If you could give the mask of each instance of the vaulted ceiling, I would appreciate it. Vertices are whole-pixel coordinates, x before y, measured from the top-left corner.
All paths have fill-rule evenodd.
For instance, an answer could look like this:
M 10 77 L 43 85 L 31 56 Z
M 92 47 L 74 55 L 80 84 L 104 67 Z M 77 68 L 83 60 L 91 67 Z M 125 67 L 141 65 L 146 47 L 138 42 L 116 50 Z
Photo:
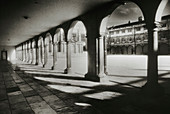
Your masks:
M 33 37 L 34 36 L 39 34 L 50 29 L 51 28 L 56 26 L 66 21 L 76 17 L 92 9 L 97 6 L 107 2 L 114 1 L 112 0 L 0 0 L 0 45 L 14 46 L 20 43 Z

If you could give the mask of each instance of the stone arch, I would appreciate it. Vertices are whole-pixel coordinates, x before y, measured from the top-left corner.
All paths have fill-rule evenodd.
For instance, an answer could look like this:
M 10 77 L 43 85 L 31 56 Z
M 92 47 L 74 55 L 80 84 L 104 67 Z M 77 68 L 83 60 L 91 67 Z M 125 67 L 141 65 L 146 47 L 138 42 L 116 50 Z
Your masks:
M 136 48 L 136 54 L 138 55 L 142 55 L 143 53 L 142 46 L 141 45 L 137 45 Z
M 41 35 L 38 40 L 38 46 L 42 46 L 43 44 L 43 37 Z
M 44 60 L 45 62 L 44 67 L 49 68 L 47 69 L 51 69 L 53 65 L 53 50 L 52 37 L 50 33 L 48 32 L 45 37 L 45 40 L 44 45 L 45 43 L 44 48 Z
M 132 55 L 133 53 L 133 46 L 129 45 L 131 46 L 128 46 L 128 55 Z
M 44 44 L 43 37 L 41 36 L 39 36 L 38 41 L 38 52 L 39 52 L 38 56 L 39 54 L 38 58 L 39 56 L 38 60 L 38 64 L 39 66 L 43 66 L 44 64 Z
M 156 12 L 155 18 L 155 22 L 161 22 L 161 18 L 164 10 L 168 2 L 168 0 L 162 0 L 160 3 Z
M 111 46 L 111 54 L 116 54 L 116 50 L 114 46 Z
M 86 30 L 87 31 L 85 26 L 83 22 L 84 21 L 78 20 L 75 21 L 74 20 L 70 26 L 69 30 L 68 31 L 68 36 L 67 40 L 70 40 L 71 36 L 69 35 L 73 35 L 71 34 L 75 31 L 73 31 L 76 25 L 79 24 L 81 26 L 82 24 L 83 28 L 81 32 L 82 33 L 86 34 Z M 78 28 L 79 28 L 79 27 L 78 26 Z
M 66 46 L 65 37 L 65 33 L 63 28 L 57 28 L 54 35 L 53 40 L 53 64 L 52 69 L 54 69 L 54 70 L 63 68 L 63 71 L 66 66 L 66 62 L 65 64 L 66 60 Z M 60 66 L 57 65 L 60 64 Z
M 62 28 L 58 28 L 55 33 L 54 38 L 54 43 L 58 44 L 57 45 L 57 49 L 58 47 L 57 52 L 60 52 L 65 53 L 66 51 L 66 46 L 65 37 L 64 30 Z
M 148 53 L 148 45 L 146 43 L 143 47 L 143 54 L 147 55 Z
M 162 17 L 163 12 L 168 2 L 168 0 L 162 0 L 159 5 L 156 12 L 155 17 L 155 22 L 156 24 L 160 24 Z M 170 54 L 169 53 L 169 49 L 167 48 L 169 48 L 168 44 L 163 43 L 159 45 L 158 46 L 158 53 L 162 55 Z M 158 38 L 158 35 L 157 36 Z
M 75 20 L 77 21 L 73 21 L 68 32 L 67 39 L 71 44 L 72 42 L 72 52 L 75 53 L 81 53 L 84 51 L 82 50 L 87 50 L 87 44 L 86 31 L 87 31 L 85 26 L 83 22 L 79 20 Z
M 87 73 L 87 64 L 86 60 L 87 56 L 86 54 L 88 53 L 84 53 L 84 47 L 88 48 L 87 47 L 87 40 L 86 36 L 87 32 L 85 31 L 87 31 L 85 26 L 83 22 L 79 20 L 76 20 L 72 22 L 68 31 L 67 38 L 67 51 L 68 49 L 67 54 L 67 70 L 66 68 L 65 72 L 69 72 L 70 69 L 70 72 L 76 72 L 83 74 Z M 76 66 L 77 68 L 76 64 L 77 66 L 80 62 L 81 61 L 86 62 L 82 65 L 78 67 L 83 67 L 81 68 L 86 70 L 84 71 L 77 71 Z M 71 70 L 72 68 L 72 71 Z
M 122 54 L 128 54 L 127 47 L 126 46 L 122 46 Z
M 107 28 L 107 24 L 109 17 L 110 16 L 105 16 L 107 17 L 103 18 L 100 26 L 100 34 L 101 36 L 105 36 L 107 33 L 108 32 L 106 28 Z
M 116 54 L 122 54 L 122 47 L 121 46 L 118 46 L 115 48 Z
M 142 11 L 140 6 L 139 8 L 139 6 L 135 1 L 131 0 L 122 0 L 119 2 L 117 2 L 117 6 L 115 5 L 113 9 L 112 7 L 112 11 L 110 8 L 110 10 L 106 17 L 104 18 L 103 19 L 100 26 L 100 35 L 108 36 L 107 37 L 107 38 L 111 36 L 111 34 L 107 34 L 111 32 L 108 31 L 110 26 L 109 27 L 108 25 L 110 16 L 111 18 L 114 11 L 115 12 L 116 9 L 120 6 L 120 7 L 124 5 L 126 5 L 126 3 L 130 2 L 135 4 L 139 9 L 141 11 L 141 15 L 143 16 L 143 12 Z M 133 46 L 131 46 L 128 48 L 129 47 L 125 48 L 124 45 L 122 48 L 121 43 L 127 43 L 125 42 L 131 43 L 133 42 L 133 38 L 132 37 L 132 41 L 129 42 L 128 40 L 124 40 L 124 37 L 126 36 L 124 36 L 126 31 L 122 30 L 123 34 L 122 36 L 120 35 L 115 35 L 114 37 L 116 38 L 115 43 L 112 44 L 115 46 L 115 49 L 111 49 L 114 50 L 115 54 L 133 54 Z M 99 61 L 101 61 L 102 61 L 102 62 L 99 63 L 102 63 L 103 62 L 102 59 L 104 58 L 104 61 L 108 61 L 107 60 L 106 53 L 103 58 L 101 57 Z M 120 22 L 119 24 L 116 22 L 115 21 L 115 25 L 120 25 Z M 129 21 L 127 19 L 127 22 L 124 21 L 124 25 L 126 23 Z M 114 27 L 115 27 L 113 23 L 111 26 Z M 105 63 L 105 67 L 105 69 L 107 65 Z M 100 50 L 99 54 L 101 52 Z M 114 19 L 113 20 L 114 22 Z M 107 27 L 108 26 L 108 29 Z M 106 63 L 108 62 L 105 62 Z
M 47 33 L 45 39 L 45 45 L 48 45 L 49 47 L 47 51 L 50 53 L 52 53 L 52 48 L 53 50 L 52 45 L 52 37 L 50 33 Z

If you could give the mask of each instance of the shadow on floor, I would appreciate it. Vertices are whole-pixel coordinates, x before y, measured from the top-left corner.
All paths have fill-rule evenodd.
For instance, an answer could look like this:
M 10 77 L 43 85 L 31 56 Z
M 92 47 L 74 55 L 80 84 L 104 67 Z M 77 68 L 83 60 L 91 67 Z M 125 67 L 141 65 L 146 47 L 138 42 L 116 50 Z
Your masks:
M 46 87 L 52 91 L 57 94 L 57 93 L 61 92 L 66 95 L 71 97 L 69 98 L 72 99 L 76 99 L 76 102 L 89 104 L 95 108 L 98 112 L 98 113 L 105 114 L 165 114 L 170 113 L 170 91 L 169 93 L 170 87 L 170 78 L 166 76 L 170 74 L 169 72 L 162 74 L 159 75 L 159 79 L 161 82 L 161 86 L 164 87 L 165 91 L 165 95 L 161 96 L 162 97 L 153 98 L 144 96 L 141 92 L 141 87 L 135 86 L 132 84 L 136 83 L 140 83 L 140 82 L 145 80 L 146 82 L 146 77 L 140 77 L 140 79 L 135 80 L 127 82 L 128 83 L 122 83 L 112 80 L 109 82 L 114 84 L 107 85 L 96 83 L 93 84 L 82 77 L 68 76 L 50 75 L 40 74 L 42 75 L 34 74 L 28 74 L 21 71 L 17 71 L 17 72 L 21 77 L 26 79 L 30 78 L 37 82 L 38 83 Z M 86 91 L 80 91 L 76 93 L 76 90 L 74 94 L 71 92 L 77 89 L 83 89 Z M 59 96 L 60 98 L 64 100 L 66 96 Z M 134 76 L 128 76 L 125 78 L 129 77 L 131 78 Z M 117 74 L 117 77 L 122 77 L 123 79 L 123 76 L 118 76 Z M 92 86 L 88 86 L 88 84 L 92 84 Z M 39 78 L 34 78 L 34 77 L 38 77 Z M 49 86 L 49 85 L 53 85 L 54 86 Z M 27 75 L 28 77 L 24 76 Z M 69 91 L 66 90 L 69 89 Z

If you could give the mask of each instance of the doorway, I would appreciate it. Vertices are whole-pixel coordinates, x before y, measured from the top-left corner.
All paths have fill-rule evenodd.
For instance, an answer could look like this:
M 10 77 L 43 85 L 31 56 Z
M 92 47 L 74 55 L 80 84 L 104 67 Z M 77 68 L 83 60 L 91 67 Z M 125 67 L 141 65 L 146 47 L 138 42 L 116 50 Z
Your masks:
M 7 60 L 7 51 L 3 50 L 2 52 L 1 50 L 1 59 L 3 60 Z

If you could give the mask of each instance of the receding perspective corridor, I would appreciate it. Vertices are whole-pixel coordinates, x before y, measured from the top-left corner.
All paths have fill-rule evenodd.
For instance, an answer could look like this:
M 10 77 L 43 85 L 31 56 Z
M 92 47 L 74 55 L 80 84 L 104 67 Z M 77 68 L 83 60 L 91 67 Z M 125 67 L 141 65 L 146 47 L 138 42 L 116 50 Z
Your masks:
M 170 22 L 170 0 L 0 0 L 0 114 L 170 114 Z

